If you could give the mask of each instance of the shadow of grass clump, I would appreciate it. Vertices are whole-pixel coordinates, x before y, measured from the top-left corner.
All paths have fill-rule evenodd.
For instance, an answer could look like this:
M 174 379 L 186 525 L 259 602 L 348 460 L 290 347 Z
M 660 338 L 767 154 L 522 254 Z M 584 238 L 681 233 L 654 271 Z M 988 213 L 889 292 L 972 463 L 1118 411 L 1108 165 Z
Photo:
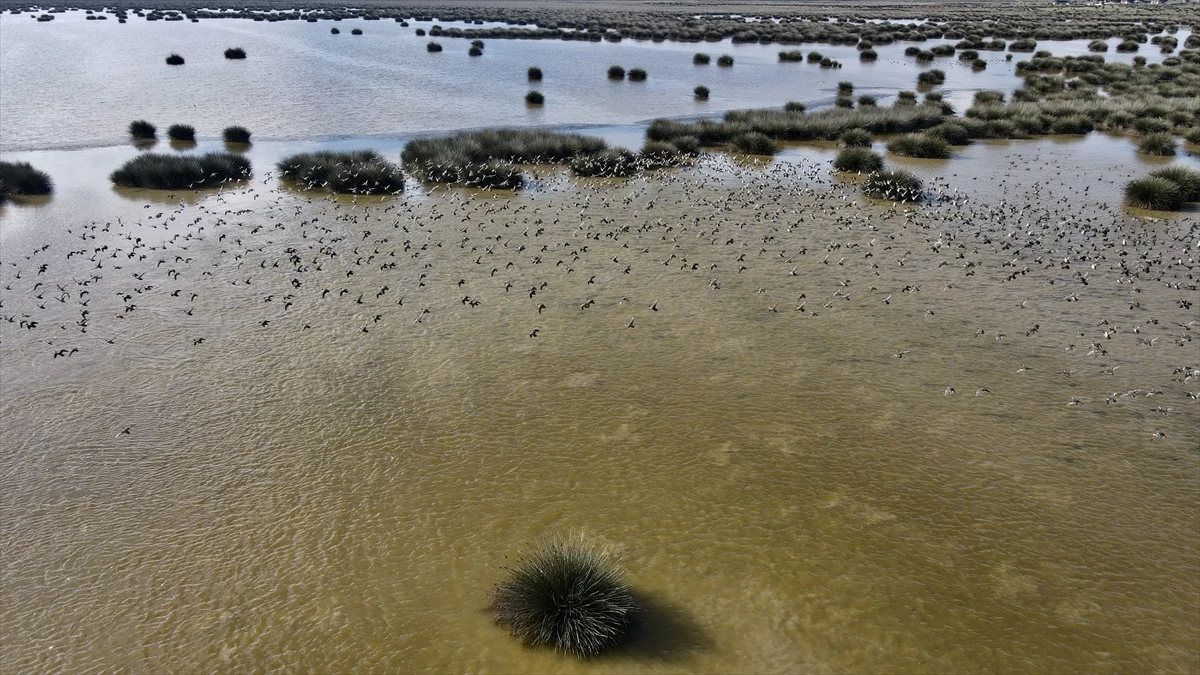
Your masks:
M 130 160 L 110 175 L 110 180 L 118 186 L 136 188 L 163 189 L 197 189 L 215 186 L 225 182 L 245 179 L 251 175 L 251 165 L 249 159 L 230 153 L 209 153 L 204 155 L 184 156 L 157 154 L 144 154 Z
M 25 162 L 0 162 L 0 201 L 5 201 L 12 196 L 27 196 L 50 195 L 53 190 L 53 185 L 49 175 Z
M 321 151 L 291 155 L 279 161 L 276 167 L 282 177 L 302 185 L 307 189 L 327 190 L 332 192 L 354 194 L 395 194 L 404 190 L 404 177 L 399 167 L 370 150 L 355 151 Z

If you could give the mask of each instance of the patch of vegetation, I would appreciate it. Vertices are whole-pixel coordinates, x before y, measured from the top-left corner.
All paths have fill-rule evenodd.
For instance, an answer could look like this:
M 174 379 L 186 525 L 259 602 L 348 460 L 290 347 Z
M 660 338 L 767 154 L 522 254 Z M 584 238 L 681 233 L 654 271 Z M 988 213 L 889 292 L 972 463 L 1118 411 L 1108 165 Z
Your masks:
M 887 148 L 889 152 L 899 155 L 917 158 L 935 158 L 940 159 L 949 158 L 951 154 L 949 144 L 944 138 L 939 135 L 927 133 L 907 134 L 895 139 L 888 143 Z
M 167 135 L 170 140 L 180 142 L 195 142 L 195 128 L 189 125 L 179 124 L 173 124 L 168 128 Z
M 707 65 L 710 63 L 711 59 L 710 55 L 703 53 L 696 53 L 693 57 L 692 61 L 694 65 Z
M 130 136 L 135 139 L 142 140 L 152 140 L 156 138 L 156 126 L 149 122 L 144 120 L 137 120 L 130 123 L 129 128 Z
M 698 100 L 709 100 L 710 92 L 709 88 L 703 85 L 699 85 L 693 89 L 694 97 Z
M 222 135 L 225 142 L 229 143 L 250 144 L 251 132 L 245 127 L 236 125 L 225 128 Z
M 174 66 L 177 65 L 183 65 L 185 62 L 184 58 L 180 55 L 176 53 L 171 53 L 166 59 L 166 64 Z
M 478 57 L 483 55 L 483 51 L 481 48 L 472 46 L 468 51 L 468 55 L 472 57 Z
M 647 71 L 641 68 L 633 68 L 628 71 L 628 80 L 636 82 L 644 82 L 647 78 Z
M 224 51 L 224 58 L 234 60 L 246 59 L 246 51 L 242 48 L 238 47 L 236 48 L 229 48 Z
M 920 200 L 923 196 L 923 184 L 920 179 L 908 172 L 900 170 L 892 170 L 875 173 L 869 176 L 862 189 L 867 196 L 879 199 L 907 202 Z
M 717 65 L 720 67 L 732 67 L 734 64 L 734 57 L 729 54 L 722 54 L 717 60 Z
M 965 126 L 957 122 L 945 122 L 928 130 L 926 133 L 935 135 L 941 138 L 951 145 L 967 145 L 971 142 L 971 137 L 970 133 Z
M 778 56 L 780 62 L 803 62 L 803 53 L 799 50 L 790 50 L 788 51 L 781 51 Z
M 873 95 L 863 94 L 858 97 L 857 101 L 859 106 L 877 106 L 877 98 Z
M 871 133 L 864 129 L 858 128 L 851 128 L 842 133 L 839 140 L 841 144 L 848 148 L 855 147 L 871 147 L 873 140 Z
M 494 588 L 490 607 L 498 624 L 527 645 L 537 647 L 546 646 L 580 657 L 592 656 L 620 642 L 633 626 L 635 602 L 618 569 L 604 553 L 578 540 L 566 541 L 558 538 L 541 542 L 530 552 L 519 558 L 507 577 Z
M 870 173 L 882 170 L 884 163 L 883 158 L 866 147 L 846 147 L 840 151 L 833 161 L 833 168 L 839 172 Z
M 608 67 L 607 74 L 608 79 L 613 80 L 624 80 L 626 76 L 626 71 L 622 66 L 616 65 Z
M 527 72 L 527 77 L 529 81 L 534 82 L 538 82 L 542 81 L 543 77 L 543 73 L 540 68 L 535 66 L 536 67 L 530 67 Z
M 173 155 L 149 153 L 137 156 L 112 173 L 109 179 L 116 185 L 133 188 L 166 189 L 198 189 L 216 186 L 226 182 L 242 180 L 251 177 L 251 162 L 244 157 L 230 153 L 210 153 L 202 155 Z
M 859 56 L 861 61 L 868 62 L 872 62 L 878 60 L 878 53 L 873 49 L 867 49 L 860 52 Z
M 0 203 L 13 196 L 34 196 L 51 194 L 53 190 L 53 184 L 48 174 L 33 167 L 29 162 L 0 162 Z
M 1176 144 L 1174 139 L 1170 134 L 1164 133 L 1151 133 L 1141 138 L 1138 144 L 1138 152 L 1149 155 L 1164 156 L 1174 156 L 1176 153 Z
M 1151 176 L 1130 181 L 1126 186 L 1124 196 L 1126 205 L 1148 210 L 1165 211 L 1173 211 L 1180 210 L 1184 205 L 1183 193 L 1179 185 L 1165 178 Z
M 1200 171 L 1177 165 L 1152 171 L 1150 176 L 1170 181 L 1178 186 L 1183 199 L 1188 202 L 1200 202 Z
M 322 151 L 294 154 L 279 161 L 276 166 L 281 177 L 302 185 L 307 189 L 326 190 L 337 193 L 360 194 L 396 194 L 404 190 L 404 177 L 399 167 L 370 150 L 354 151 Z
M 733 136 L 730 140 L 730 145 L 738 151 L 745 154 L 752 155 L 761 155 L 768 156 L 773 155 L 777 152 L 777 148 L 773 141 L 766 135 L 758 132 L 748 131 Z
M 932 69 L 927 71 L 921 72 L 918 76 L 917 80 L 919 84 L 930 86 L 944 84 L 946 76 L 945 72 L 939 69 Z
M 544 105 L 544 96 L 540 91 L 532 90 L 525 95 L 525 100 L 527 104 L 539 106 Z
M 433 41 L 429 41 L 426 46 L 427 52 L 432 53 L 438 53 L 443 51 L 443 48 L 441 44 Z
M 340 30 L 336 27 L 332 27 L 330 33 L 335 35 L 340 34 Z
M 635 174 L 639 169 L 638 159 L 636 155 L 622 148 L 614 148 L 592 154 L 580 155 L 570 161 L 569 168 L 574 175 L 585 177 L 625 177 Z
M 354 35 L 361 35 L 363 34 L 363 30 L 358 28 L 355 28 L 351 30 L 351 34 Z
M 536 130 L 494 129 L 461 133 L 446 137 L 414 140 L 406 145 L 402 154 L 404 165 L 409 171 L 429 181 L 490 188 L 519 189 L 525 180 L 514 164 L 568 164 L 577 156 L 598 153 L 607 148 L 602 139 L 580 135 Z

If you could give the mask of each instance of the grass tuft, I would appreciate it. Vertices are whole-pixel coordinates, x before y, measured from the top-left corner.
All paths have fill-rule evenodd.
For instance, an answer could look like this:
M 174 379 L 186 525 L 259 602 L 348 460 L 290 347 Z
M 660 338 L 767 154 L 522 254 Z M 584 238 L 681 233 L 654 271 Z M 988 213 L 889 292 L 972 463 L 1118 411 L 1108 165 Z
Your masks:
M 1200 172 L 1183 166 L 1174 165 L 1151 172 L 1150 176 L 1164 179 L 1176 184 L 1179 188 L 1183 199 L 1189 202 L 1200 202 Z
M 167 133 L 169 139 L 173 141 L 184 142 L 195 142 L 195 128 L 189 125 L 175 124 L 169 127 Z
M 700 85 L 693 89 L 694 97 L 698 100 L 708 100 L 710 95 L 710 91 L 708 87 Z
M 544 104 L 544 96 L 541 92 L 534 90 L 530 90 L 525 96 L 526 103 L 531 105 L 540 106 Z
M 950 157 L 950 150 L 948 141 L 939 135 L 925 132 L 926 133 L 907 134 L 895 139 L 888 143 L 887 148 L 889 152 L 899 155 L 917 158 L 933 158 L 942 159 Z
M 14 195 L 30 196 L 51 194 L 53 190 L 53 185 L 49 175 L 26 162 L 0 162 L 0 196 L 7 198 Z
M 847 147 L 840 151 L 833 161 L 833 167 L 837 172 L 871 173 L 882 170 L 884 163 L 883 158 L 866 147 Z
M 1173 211 L 1181 209 L 1184 203 L 1184 197 L 1179 185 L 1163 177 L 1151 176 L 1130 181 L 1125 188 L 1125 203 L 1130 206 L 1149 210 L 1166 211 Z
M 729 54 L 722 54 L 717 60 L 717 65 L 720 67 L 732 67 L 734 64 L 734 57 Z
M 595 655 L 619 642 L 627 634 L 633 623 L 635 603 L 616 565 L 602 552 L 577 539 L 568 541 L 557 538 L 542 542 L 520 558 L 504 580 L 493 589 L 491 607 L 497 624 L 529 646 L 547 646 L 581 657 Z
M 443 48 L 441 44 L 433 41 L 429 41 L 426 46 L 427 52 L 432 53 L 437 53 L 443 51 Z
M 777 152 L 777 147 L 769 137 L 762 133 L 750 131 L 738 134 L 734 136 L 730 139 L 730 144 L 737 150 L 745 154 L 770 156 Z
M 236 125 L 225 128 L 222 135 L 225 142 L 230 143 L 250 144 L 251 133 L 246 127 Z
M 628 71 L 628 77 L 630 81 L 639 82 L 644 82 L 647 78 L 647 71 L 641 68 L 633 68 Z
M 534 82 L 540 82 L 543 78 L 543 73 L 540 68 L 535 66 L 536 67 L 530 67 L 527 71 L 527 77 L 529 81 Z
M 234 60 L 246 59 L 246 53 L 243 48 L 237 47 L 239 48 L 229 48 L 224 51 L 224 58 Z
M 210 153 L 202 155 L 171 155 L 149 153 L 133 158 L 110 175 L 110 180 L 119 186 L 135 188 L 164 189 L 198 189 L 215 186 L 225 182 L 245 179 L 251 175 L 251 165 L 248 159 L 232 153 Z
M 137 120 L 130 123 L 129 129 L 130 136 L 136 139 L 151 140 L 156 138 L 156 127 L 150 122 L 143 120 Z
M 692 61 L 694 65 L 707 65 L 710 63 L 711 59 L 710 55 L 703 53 L 696 53 L 693 57 Z
M 309 189 L 327 190 L 338 193 L 363 194 L 396 194 L 404 189 L 404 177 L 399 167 L 370 150 L 355 151 L 322 151 L 296 154 L 286 157 L 277 163 L 276 167 L 282 177 L 296 182 Z
M 608 67 L 607 74 L 608 79 L 613 80 L 621 80 L 625 79 L 626 73 L 625 69 L 622 66 L 616 65 Z
M 1170 134 L 1164 133 L 1151 133 L 1141 138 L 1138 144 L 1138 152 L 1149 155 L 1164 156 L 1174 156 L 1176 153 L 1176 143 L 1174 139 Z
M 185 62 L 184 58 L 180 55 L 175 53 L 171 53 L 166 59 L 166 65 L 183 65 Z
M 863 193 L 870 197 L 895 201 L 917 201 L 923 197 L 923 183 L 916 176 L 901 170 L 892 170 L 872 174 L 863 185 Z
M 873 141 L 871 133 L 865 129 L 859 128 L 852 128 L 843 132 L 839 140 L 846 148 L 863 147 L 870 147 Z

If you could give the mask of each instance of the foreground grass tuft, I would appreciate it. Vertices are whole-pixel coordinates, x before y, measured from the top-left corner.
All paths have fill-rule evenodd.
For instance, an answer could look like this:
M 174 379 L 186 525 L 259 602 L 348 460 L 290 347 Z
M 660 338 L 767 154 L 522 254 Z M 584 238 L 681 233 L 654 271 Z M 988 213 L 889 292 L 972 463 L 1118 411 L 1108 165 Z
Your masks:
M 884 163 L 883 158 L 866 147 L 847 147 L 840 151 L 833 161 L 833 167 L 837 172 L 870 173 L 882 170 Z
M 1167 180 L 1175 184 L 1179 187 L 1182 197 L 1185 201 L 1194 202 L 1200 201 L 1200 171 L 1177 165 L 1164 168 L 1151 172 L 1150 176 Z
M 578 540 L 566 541 L 558 538 L 542 542 L 518 560 L 516 566 L 508 570 L 509 575 L 493 589 L 491 607 L 497 623 L 529 646 L 547 646 L 581 657 L 595 655 L 619 642 L 628 632 L 633 622 L 635 603 L 618 569 L 605 554 Z
M 1166 211 L 1173 211 L 1181 209 L 1184 204 L 1183 192 L 1179 185 L 1163 177 L 1151 176 L 1130 181 L 1125 188 L 1125 203 L 1130 206 L 1149 210 Z
M 164 189 L 197 189 L 215 186 L 225 182 L 245 179 L 251 175 L 251 165 L 248 159 L 232 153 L 210 153 L 203 155 L 171 155 L 150 153 L 142 155 L 130 160 L 111 174 L 110 180 L 119 186 L 135 188 Z
M 1140 153 L 1159 156 L 1174 156 L 1176 153 L 1176 144 L 1172 136 L 1166 133 L 1152 133 L 1141 138 L 1138 144 L 1138 150 Z
M 404 189 L 404 177 L 399 167 L 370 150 L 356 151 L 321 151 L 291 155 L 278 162 L 276 167 L 282 177 L 296 182 L 309 189 L 327 190 L 338 193 L 361 194 L 396 194 Z
M 30 196 L 51 194 L 53 190 L 53 184 L 47 173 L 34 168 L 31 164 L 24 162 L 17 163 L 9 162 L 0 162 L 0 196 L 5 198 L 15 195 Z
M 895 201 L 917 201 L 923 197 L 923 184 L 920 179 L 910 173 L 900 170 L 892 170 L 872 174 L 863 185 L 863 193 L 870 197 Z

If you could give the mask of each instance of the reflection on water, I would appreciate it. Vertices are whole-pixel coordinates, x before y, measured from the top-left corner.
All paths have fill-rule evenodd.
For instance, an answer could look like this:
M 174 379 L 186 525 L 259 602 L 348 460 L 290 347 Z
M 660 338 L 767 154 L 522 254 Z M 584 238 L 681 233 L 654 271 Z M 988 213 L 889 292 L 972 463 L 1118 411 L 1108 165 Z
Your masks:
M 902 54 L 908 42 L 877 46 L 878 62 L 862 63 L 854 46 L 807 44 L 801 47 L 840 60 L 842 69 L 823 69 L 811 64 L 778 62 L 781 45 L 649 42 L 593 43 L 546 40 L 487 40 L 483 56 L 469 58 L 467 39 L 437 38 L 446 51 L 431 55 L 415 30 L 431 23 L 418 21 L 406 29 L 396 22 L 341 21 L 342 35 L 330 35 L 331 22 L 257 22 L 235 19 L 188 22 L 87 22 L 80 13 L 66 13 L 49 23 L 36 23 L 27 16 L 0 15 L 0 71 L 6 74 L 0 93 L 0 147 L 9 150 L 125 143 L 126 126 L 135 119 L 148 119 L 163 128 L 172 123 L 193 124 L 200 139 L 219 138 L 222 129 L 235 124 L 249 127 L 257 140 L 349 136 L 381 136 L 472 127 L 634 123 L 657 117 L 711 115 L 735 108 L 773 107 L 794 99 L 813 105 L 832 104 L 839 80 L 852 80 L 858 94 L 874 94 L 886 105 L 899 89 L 915 89 L 918 64 Z M 977 73 L 954 57 L 940 58 L 931 66 L 946 71 L 945 100 L 965 111 L 977 89 L 1012 90 L 1021 84 L 1013 69 L 1027 54 L 1006 63 L 1001 52 L 982 52 L 988 69 Z M 547 97 L 545 107 L 526 107 L 527 67 L 541 66 L 546 78 L 535 87 Z M 608 81 L 604 73 L 610 64 L 648 69 L 647 82 Z M 695 52 L 735 55 L 735 67 L 694 66 L 690 59 Z M 1088 53 L 1085 40 L 1040 43 L 1057 55 Z M 246 60 L 225 60 L 222 50 L 237 45 L 248 50 Z M 186 56 L 185 66 L 166 66 L 163 58 L 173 51 Z M 702 84 L 712 89 L 708 102 L 695 101 L 692 88 Z M 1106 60 L 1128 62 L 1136 55 L 1110 52 Z M 1158 49 L 1142 50 L 1151 64 L 1163 60 Z M 952 40 L 930 40 L 919 44 L 924 50 Z M 364 35 L 349 35 L 351 26 L 362 26 Z M 38 77 L 14 77 L 12 73 L 36 73 Z M 1190 32 L 1177 33 L 1181 45 Z
M 949 164 L 926 167 L 947 200 L 913 209 L 860 199 L 853 182 L 830 182 L 825 148 L 791 149 L 794 159 L 750 168 L 713 156 L 692 169 L 620 181 L 581 181 L 544 168 L 520 195 L 413 187 L 400 197 L 360 199 L 281 190 L 262 172 L 285 144 L 257 143 L 249 150 L 260 170 L 248 185 L 211 194 L 174 193 L 165 204 L 119 196 L 85 171 L 44 208 L 7 208 L 0 251 L 3 456 L 0 464 L 3 612 L 0 670 L 226 670 L 592 672 L 1188 671 L 1197 660 L 1197 561 L 1200 363 L 1194 346 L 1196 218 L 1135 219 L 1111 207 L 1111 187 L 1042 140 L 971 146 Z M 587 663 L 523 648 L 491 624 L 484 605 L 504 563 L 540 535 L 578 530 L 615 548 L 644 604 L 644 633 L 613 654 Z M 98 148 L 90 160 L 116 163 L 133 148 Z M 984 154 L 1001 160 L 990 175 L 976 168 Z

